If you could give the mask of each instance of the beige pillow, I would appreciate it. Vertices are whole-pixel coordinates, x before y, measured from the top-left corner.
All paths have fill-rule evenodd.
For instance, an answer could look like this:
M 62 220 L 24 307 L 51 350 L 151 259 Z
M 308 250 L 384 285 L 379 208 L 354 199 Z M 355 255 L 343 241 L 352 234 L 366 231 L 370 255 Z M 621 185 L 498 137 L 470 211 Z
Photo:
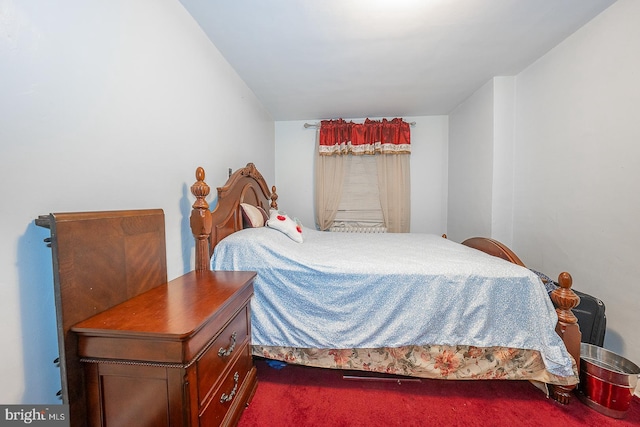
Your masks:
M 240 204 L 242 210 L 243 220 L 243 228 L 250 228 L 263 227 L 265 224 L 265 217 L 262 212 L 258 207 L 245 203 Z

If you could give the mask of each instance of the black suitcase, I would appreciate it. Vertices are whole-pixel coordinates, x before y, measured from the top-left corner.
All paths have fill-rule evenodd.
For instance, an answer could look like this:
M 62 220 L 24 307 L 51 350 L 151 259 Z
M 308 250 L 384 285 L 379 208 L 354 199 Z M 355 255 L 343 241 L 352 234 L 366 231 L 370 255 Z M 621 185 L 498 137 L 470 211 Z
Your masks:
M 582 342 L 592 344 L 602 348 L 606 331 L 606 322 L 605 305 L 600 299 L 585 293 L 578 291 L 574 289 L 574 291 L 580 298 L 580 303 L 572 310 L 578 319 L 578 323 L 582 334 Z
M 581 342 L 603 347 L 606 330 L 606 322 L 605 305 L 600 299 L 585 293 L 572 289 L 580 298 L 580 302 L 572 311 L 577 318 L 582 336 Z M 541 278 L 549 294 L 555 289 L 559 287 L 557 282 L 553 281 L 547 276 L 539 272 L 531 270 Z

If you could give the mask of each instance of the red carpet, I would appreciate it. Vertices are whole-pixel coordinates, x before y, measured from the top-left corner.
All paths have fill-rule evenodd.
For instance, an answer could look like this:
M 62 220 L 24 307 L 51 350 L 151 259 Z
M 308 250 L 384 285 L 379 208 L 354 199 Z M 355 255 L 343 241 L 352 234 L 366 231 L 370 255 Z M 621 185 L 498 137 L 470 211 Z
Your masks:
M 576 398 L 568 405 L 561 405 L 545 397 L 542 392 L 526 381 L 460 381 L 424 380 L 420 382 L 404 381 L 377 381 L 343 380 L 343 371 L 313 368 L 289 365 L 280 370 L 269 367 L 263 360 L 257 360 L 258 388 L 253 400 L 243 413 L 239 425 L 243 427 L 264 426 L 441 426 L 549 426 L 612 426 L 623 427 L 640 425 L 640 399 L 635 397 L 625 419 L 619 420 L 605 416 L 589 408 Z

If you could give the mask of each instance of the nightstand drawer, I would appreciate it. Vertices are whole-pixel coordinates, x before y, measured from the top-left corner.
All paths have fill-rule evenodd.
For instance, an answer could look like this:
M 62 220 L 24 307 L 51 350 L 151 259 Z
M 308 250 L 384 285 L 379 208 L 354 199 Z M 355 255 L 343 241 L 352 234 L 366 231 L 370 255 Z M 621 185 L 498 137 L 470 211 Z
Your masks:
M 231 408 L 237 404 L 241 400 L 240 404 L 245 405 L 247 391 L 245 382 L 253 366 L 253 362 L 250 353 L 250 348 L 248 343 L 244 343 L 237 349 L 241 353 L 231 368 L 225 372 L 224 378 L 213 394 L 200 415 L 199 426 L 219 426 L 227 415 L 238 411 L 230 411 Z
M 206 401 L 207 397 L 220 379 L 222 372 L 226 370 L 227 365 L 235 360 L 239 352 L 244 350 L 246 353 L 246 344 L 249 340 L 249 311 L 247 307 L 243 307 L 240 311 L 226 327 L 221 332 L 207 351 L 201 357 L 197 362 L 198 394 L 200 407 Z

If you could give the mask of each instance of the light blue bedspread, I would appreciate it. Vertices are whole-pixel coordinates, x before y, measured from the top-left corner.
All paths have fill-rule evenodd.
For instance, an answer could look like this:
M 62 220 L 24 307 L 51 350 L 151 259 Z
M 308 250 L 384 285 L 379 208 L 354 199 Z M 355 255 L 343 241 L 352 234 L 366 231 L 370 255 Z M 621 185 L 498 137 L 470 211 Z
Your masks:
M 333 233 L 304 229 L 304 243 L 296 243 L 279 231 L 264 227 L 242 230 L 225 238 L 216 247 L 210 264 L 214 270 L 249 270 L 257 272 L 252 303 L 252 345 L 312 348 L 372 348 L 432 344 L 447 345 L 498 346 L 539 350 L 549 372 L 561 376 L 573 375 L 571 359 L 555 329 L 557 316 L 540 278 L 527 269 L 437 236 L 416 233 L 384 234 Z

